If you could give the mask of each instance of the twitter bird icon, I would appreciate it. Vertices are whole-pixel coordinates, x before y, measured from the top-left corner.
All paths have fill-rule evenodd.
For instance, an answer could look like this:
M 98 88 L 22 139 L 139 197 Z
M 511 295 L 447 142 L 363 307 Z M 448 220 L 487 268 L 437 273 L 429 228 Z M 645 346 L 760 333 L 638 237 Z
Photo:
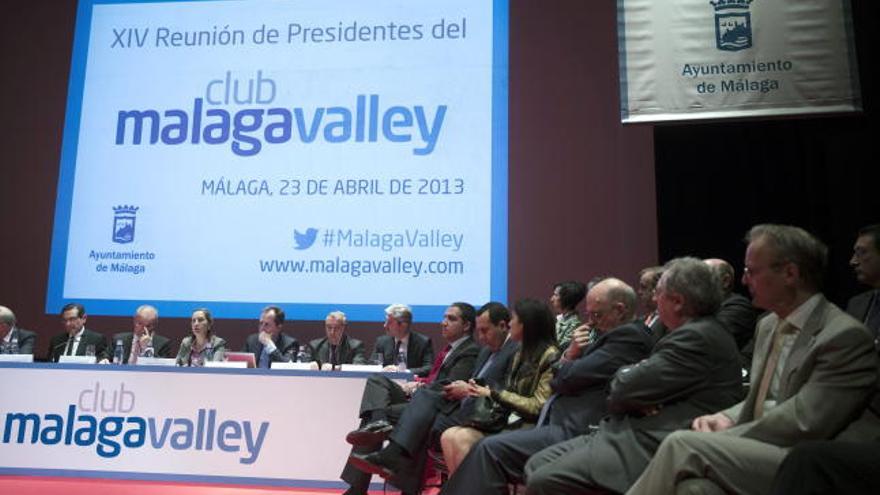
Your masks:
M 304 250 L 310 248 L 314 243 L 317 237 L 318 229 L 314 228 L 308 228 L 305 233 L 301 233 L 301 232 L 295 229 L 294 232 L 295 249 L 300 250 Z

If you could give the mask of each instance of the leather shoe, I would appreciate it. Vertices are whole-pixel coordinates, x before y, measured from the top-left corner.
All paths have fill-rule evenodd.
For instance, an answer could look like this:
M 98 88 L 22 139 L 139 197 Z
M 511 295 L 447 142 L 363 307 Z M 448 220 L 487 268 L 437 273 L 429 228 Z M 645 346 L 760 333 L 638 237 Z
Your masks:
M 350 455 L 349 462 L 359 470 L 366 473 L 375 474 L 387 479 L 396 477 L 397 472 L 392 462 L 383 458 L 381 451 L 367 454 L 362 454 L 354 453 Z
M 346 437 L 346 441 L 351 444 L 357 446 L 374 446 L 380 444 L 387 439 L 394 427 L 386 420 L 383 419 L 371 422 L 356 430 L 349 432 Z

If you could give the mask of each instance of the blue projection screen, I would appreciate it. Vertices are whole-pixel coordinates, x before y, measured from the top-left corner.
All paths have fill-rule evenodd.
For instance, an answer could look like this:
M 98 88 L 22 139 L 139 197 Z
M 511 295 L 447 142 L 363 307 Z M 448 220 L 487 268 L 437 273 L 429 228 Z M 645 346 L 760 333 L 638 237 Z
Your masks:
M 81 0 L 77 16 L 58 190 L 46 311 L 55 314 L 65 302 L 83 302 L 91 315 L 127 315 L 145 301 L 157 305 L 165 316 L 187 316 L 196 305 L 207 305 L 220 317 L 253 317 L 265 303 L 281 304 L 298 319 L 322 319 L 330 309 L 343 309 L 353 320 L 377 320 L 382 307 L 396 301 L 412 305 L 418 320 L 437 321 L 446 305 L 457 300 L 479 303 L 507 298 L 507 1 L 446 0 L 439 2 L 400 0 L 232 0 L 136 2 Z

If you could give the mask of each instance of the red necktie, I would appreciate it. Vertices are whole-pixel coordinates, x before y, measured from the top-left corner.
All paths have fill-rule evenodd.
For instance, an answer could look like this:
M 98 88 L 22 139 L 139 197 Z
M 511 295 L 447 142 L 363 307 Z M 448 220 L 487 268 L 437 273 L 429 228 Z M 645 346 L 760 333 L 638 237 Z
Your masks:
M 432 383 L 439 373 L 445 358 L 451 349 L 451 345 L 447 345 L 437 356 L 428 375 L 423 381 L 428 384 Z

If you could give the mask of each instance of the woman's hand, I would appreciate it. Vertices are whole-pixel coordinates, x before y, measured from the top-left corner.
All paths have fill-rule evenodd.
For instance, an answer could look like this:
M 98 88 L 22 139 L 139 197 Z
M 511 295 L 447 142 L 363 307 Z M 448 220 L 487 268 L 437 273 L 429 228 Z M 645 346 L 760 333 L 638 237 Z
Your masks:
M 468 394 L 473 397 L 486 396 L 491 396 L 491 390 L 488 386 L 484 386 L 477 384 L 473 379 L 468 382 L 469 387 Z

